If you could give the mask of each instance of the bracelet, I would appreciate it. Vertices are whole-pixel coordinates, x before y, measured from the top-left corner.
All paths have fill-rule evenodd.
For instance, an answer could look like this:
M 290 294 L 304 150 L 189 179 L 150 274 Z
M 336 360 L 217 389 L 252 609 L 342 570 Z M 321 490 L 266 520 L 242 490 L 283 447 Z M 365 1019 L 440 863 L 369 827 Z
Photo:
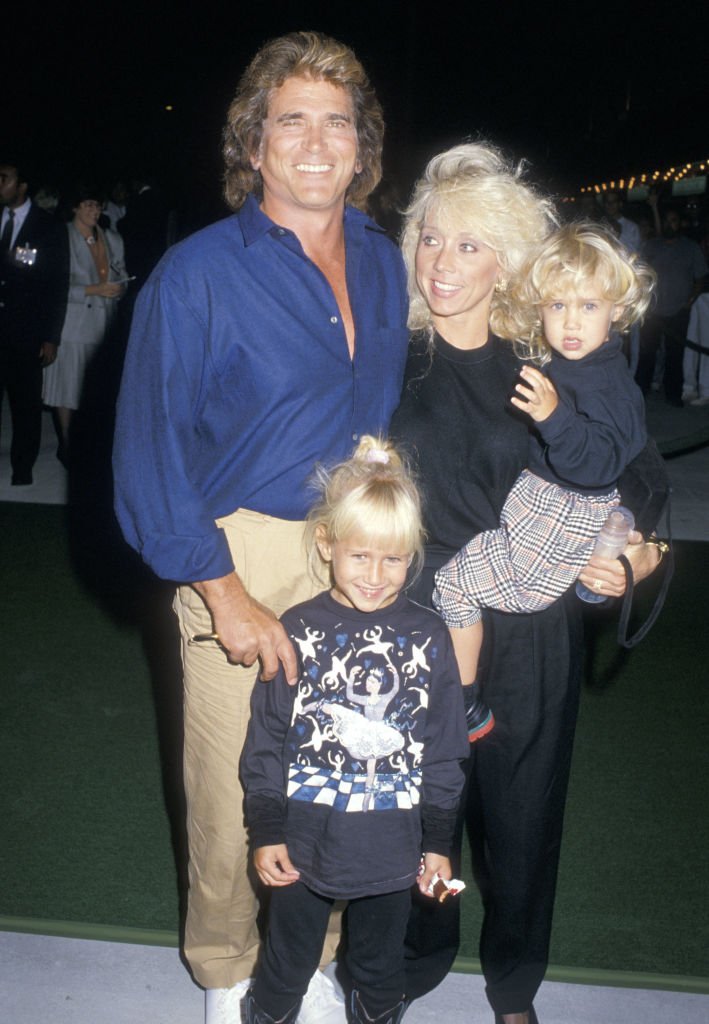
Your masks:
M 656 547 L 659 552 L 659 556 L 658 567 L 661 563 L 663 558 L 670 550 L 669 544 L 665 541 L 653 535 L 644 542 L 648 545 Z

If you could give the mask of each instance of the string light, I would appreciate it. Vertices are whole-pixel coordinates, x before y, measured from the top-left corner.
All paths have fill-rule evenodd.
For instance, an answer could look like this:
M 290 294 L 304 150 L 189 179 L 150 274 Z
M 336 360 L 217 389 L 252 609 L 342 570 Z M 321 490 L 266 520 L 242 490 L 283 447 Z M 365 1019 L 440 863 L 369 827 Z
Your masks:
M 593 194 L 600 195 L 609 190 L 616 190 L 625 191 L 644 186 L 647 187 L 660 182 L 664 183 L 672 181 L 679 182 L 695 176 L 701 176 L 709 170 L 709 157 L 702 161 L 687 162 L 683 167 L 672 166 L 668 168 L 634 174 L 626 178 L 622 177 L 605 182 L 590 184 L 579 188 L 579 194 Z M 568 197 L 569 201 L 574 201 L 572 197 Z

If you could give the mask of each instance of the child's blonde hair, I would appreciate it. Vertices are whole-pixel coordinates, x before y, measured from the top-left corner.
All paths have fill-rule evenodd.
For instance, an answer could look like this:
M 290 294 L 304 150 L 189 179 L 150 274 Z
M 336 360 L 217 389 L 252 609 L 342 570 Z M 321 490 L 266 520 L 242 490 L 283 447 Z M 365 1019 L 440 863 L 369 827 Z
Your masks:
M 404 458 L 386 438 L 363 435 L 351 458 L 331 469 L 317 467 L 315 483 L 320 495 L 307 518 L 305 539 L 311 569 L 317 578 L 322 578 L 324 565 L 317 543 L 318 539 L 332 543 L 358 534 L 367 538 L 376 546 L 395 550 L 412 556 L 412 567 L 416 574 L 422 565 L 425 532 L 422 524 L 420 496 Z
M 602 297 L 619 307 L 619 317 L 614 321 L 616 330 L 622 332 L 642 319 L 649 305 L 656 282 L 655 272 L 635 255 L 628 252 L 612 232 L 591 222 L 580 221 L 569 224 L 550 235 L 537 249 L 510 293 L 510 306 L 516 326 L 514 339 L 521 355 L 546 363 L 552 354 L 543 335 L 539 309 L 544 303 L 582 289 L 592 283 L 600 292 Z

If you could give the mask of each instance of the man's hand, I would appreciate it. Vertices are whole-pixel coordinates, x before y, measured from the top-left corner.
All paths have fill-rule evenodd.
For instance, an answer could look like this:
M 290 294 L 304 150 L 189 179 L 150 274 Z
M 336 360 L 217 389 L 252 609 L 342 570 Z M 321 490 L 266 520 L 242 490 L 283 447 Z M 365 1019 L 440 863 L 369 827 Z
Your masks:
M 39 351 L 39 358 L 42 368 L 46 367 L 52 364 L 56 360 L 57 356 L 58 346 L 54 344 L 45 342 L 41 344 Z
M 607 559 L 593 555 L 578 579 L 591 590 L 607 597 L 622 597 L 626 588 L 626 576 L 622 565 L 617 559 Z M 623 552 L 630 563 L 633 571 L 633 578 L 636 583 L 646 578 L 657 568 L 661 557 L 656 545 L 645 544 L 642 535 L 636 531 L 631 531 L 628 544 Z M 598 581 L 602 583 L 600 591 L 597 585 Z
M 442 879 L 449 880 L 452 878 L 452 870 L 449 858 L 435 853 L 426 853 L 423 858 L 424 868 L 423 872 L 417 881 L 418 887 L 422 894 L 432 898 L 432 893 L 428 890 L 434 876 L 437 872 Z
M 281 887 L 289 885 L 298 880 L 300 876 L 298 871 L 294 867 L 290 860 L 286 844 L 259 847 L 254 851 L 254 867 L 260 879 L 264 885 L 275 887 Z
M 213 580 L 197 582 L 192 585 L 204 600 L 212 616 L 214 630 L 230 662 L 249 666 L 261 659 L 261 675 L 264 680 L 273 679 L 282 663 L 288 685 L 294 685 L 297 681 L 297 661 L 293 647 L 284 629 L 272 611 L 250 596 L 246 591 L 236 573 Z
M 546 420 L 558 406 L 558 395 L 554 386 L 550 380 L 537 369 L 526 364 L 520 371 L 521 381 L 517 383 L 515 390 L 522 397 L 512 396 L 511 403 L 531 417 L 536 423 Z

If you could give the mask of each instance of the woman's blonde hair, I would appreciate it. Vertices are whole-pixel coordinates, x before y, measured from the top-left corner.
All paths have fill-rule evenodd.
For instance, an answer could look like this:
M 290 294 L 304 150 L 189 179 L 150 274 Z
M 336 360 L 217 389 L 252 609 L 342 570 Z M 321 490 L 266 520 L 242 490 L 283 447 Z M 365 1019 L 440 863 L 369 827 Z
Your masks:
M 323 562 L 317 544 L 318 539 L 333 543 L 358 534 L 369 539 L 375 547 L 388 547 L 411 556 L 414 573 L 421 570 L 425 534 L 422 522 L 420 496 L 404 458 L 386 438 L 363 435 L 351 458 L 330 469 L 320 467 L 316 470 L 315 485 L 320 495 L 307 517 L 305 540 L 311 569 L 317 578 L 322 578 Z
M 550 349 L 543 335 L 539 306 L 572 292 L 579 293 L 592 284 L 598 290 L 602 298 L 620 307 L 620 314 L 614 322 L 616 330 L 622 332 L 643 318 L 650 303 L 657 279 L 654 271 L 634 254 L 630 254 L 611 231 L 589 221 L 579 221 L 564 226 L 546 239 L 532 256 L 509 296 L 511 320 L 515 323 L 514 334 L 518 344 L 526 347 L 528 356 L 544 363 L 551 357 Z
M 459 145 L 433 157 L 414 189 L 412 200 L 406 212 L 401 247 L 407 268 L 410 305 L 409 328 L 416 330 L 427 329 L 432 340 L 433 333 L 431 312 L 416 282 L 415 258 L 421 230 L 429 217 L 445 229 L 468 232 L 477 240 L 494 250 L 501 270 L 500 283 L 492 298 L 490 325 L 494 333 L 506 338 L 510 337 L 507 298 L 508 290 L 527 259 L 532 248 L 540 243 L 558 222 L 553 203 L 523 181 L 523 166 L 510 163 L 497 148 L 487 143 L 478 142 Z

